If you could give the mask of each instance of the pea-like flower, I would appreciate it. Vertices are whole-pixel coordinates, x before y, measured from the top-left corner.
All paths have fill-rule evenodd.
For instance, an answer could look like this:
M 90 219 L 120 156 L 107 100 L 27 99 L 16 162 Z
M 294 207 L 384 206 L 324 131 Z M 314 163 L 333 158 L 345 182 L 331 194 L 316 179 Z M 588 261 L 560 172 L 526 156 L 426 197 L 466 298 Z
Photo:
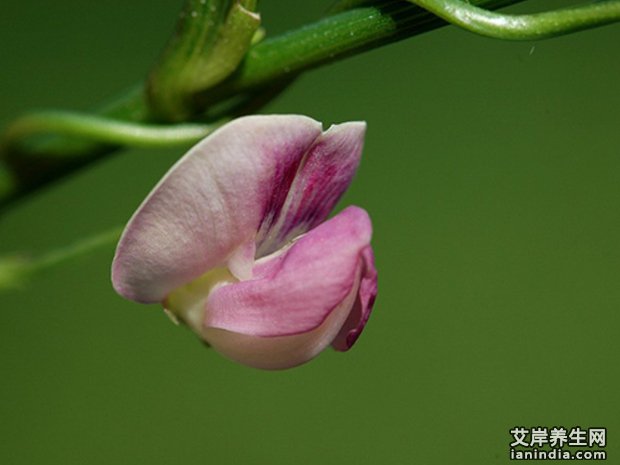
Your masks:
M 346 351 L 354 344 L 366 324 L 376 296 L 377 278 L 370 241 L 372 227 L 367 212 L 352 205 L 332 218 L 327 217 L 350 183 L 359 164 L 366 125 L 362 121 L 334 125 L 324 132 L 320 123 L 307 117 L 294 115 L 245 116 L 227 124 L 199 143 L 174 165 L 143 202 L 128 223 L 118 245 L 112 268 L 112 281 L 117 292 L 128 299 L 143 303 L 161 302 L 168 313 L 188 326 L 219 353 L 240 363 L 263 369 L 281 369 L 296 366 L 313 358 L 330 344 L 337 350 Z

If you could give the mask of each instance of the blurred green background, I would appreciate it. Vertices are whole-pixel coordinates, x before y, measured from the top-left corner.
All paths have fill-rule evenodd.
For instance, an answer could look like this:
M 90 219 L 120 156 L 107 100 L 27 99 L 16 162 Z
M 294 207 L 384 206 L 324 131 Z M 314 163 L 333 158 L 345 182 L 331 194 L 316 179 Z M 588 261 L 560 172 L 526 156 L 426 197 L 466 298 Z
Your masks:
M 26 290 L 0 295 L 0 462 L 6 464 L 429 464 L 507 464 L 513 426 L 607 426 L 609 464 L 620 458 L 620 377 L 618 371 L 620 308 L 620 158 L 619 25 L 546 41 L 511 43 L 482 38 L 453 28 L 445 28 L 307 73 L 265 111 L 306 114 L 327 123 L 363 118 L 369 125 L 363 164 L 342 205 L 356 203 L 371 212 L 380 285 L 375 311 L 361 340 L 347 355 L 327 351 L 312 363 L 286 372 L 262 372 L 236 365 L 207 350 L 187 331 L 172 325 L 157 306 L 142 306 L 122 300 L 112 290 L 108 279 L 112 247 L 41 277 Z M 0 33 L 0 124 L 31 108 L 89 109 L 143 77 L 173 27 L 182 0 L 81 2 L 68 0 L 3 0 Z M 0 255 L 17 250 L 42 252 L 125 222 L 156 181 L 185 149 L 127 150 L 32 197 L 0 218 Z M 320 17 L 331 1 L 289 2 L 262 0 L 261 9 L 268 33 L 275 34 Z M 567 2 L 536 2 L 533 7 L 556 6 Z

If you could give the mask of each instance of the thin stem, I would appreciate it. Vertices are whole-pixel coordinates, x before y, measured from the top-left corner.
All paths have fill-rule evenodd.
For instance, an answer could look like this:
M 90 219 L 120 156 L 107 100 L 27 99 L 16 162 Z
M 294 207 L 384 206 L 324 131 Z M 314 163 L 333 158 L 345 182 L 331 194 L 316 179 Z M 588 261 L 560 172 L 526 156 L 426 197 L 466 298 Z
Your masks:
M 7 146 L 15 144 L 31 135 L 48 133 L 85 138 L 100 143 L 149 147 L 162 147 L 196 142 L 210 133 L 220 124 L 196 124 L 190 123 L 171 125 L 157 125 L 123 121 L 101 116 L 75 112 L 61 111 L 48 111 L 27 115 L 15 121 L 5 131 L 3 143 Z
M 541 13 L 516 15 L 502 14 L 486 10 L 461 0 L 407 0 L 424 8 L 451 23 L 475 33 L 494 38 L 509 40 L 533 40 L 552 37 L 606 24 L 620 20 L 620 1 L 604 1 Z
M 112 229 L 85 239 L 80 240 L 75 243 L 65 247 L 49 252 L 38 259 L 31 262 L 31 270 L 35 272 L 40 272 L 68 262 L 92 252 L 104 246 L 112 245 L 118 241 L 123 230 L 123 227 L 116 227 Z
M 86 239 L 82 239 L 71 245 L 49 252 L 38 258 L 28 258 L 18 255 L 14 255 L 0 258 L 0 291 L 9 289 L 22 287 L 27 281 L 36 275 L 86 255 L 103 247 L 112 245 L 118 241 L 123 229 L 122 227 L 117 227 Z

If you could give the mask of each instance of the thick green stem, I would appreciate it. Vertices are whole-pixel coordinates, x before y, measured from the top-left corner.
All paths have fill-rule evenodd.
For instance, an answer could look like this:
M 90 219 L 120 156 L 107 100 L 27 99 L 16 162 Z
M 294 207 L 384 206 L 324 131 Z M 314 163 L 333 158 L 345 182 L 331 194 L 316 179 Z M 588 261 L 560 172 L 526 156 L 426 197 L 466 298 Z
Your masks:
M 197 91 L 210 87 L 222 81 L 234 71 L 244 57 L 260 24 L 260 16 L 254 12 L 256 0 L 238 0 L 231 2 L 227 0 L 187 0 L 174 33 L 157 63 L 150 73 L 147 85 L 147 98 L 151 112 L 158 120 L 171 121 L 183 121 L 194 116 L 196 111 L 193 96 Z
M 234 75 L 220 85 L 207 90 L 197 97 L 201 105 L 205 107 L 227 97 L 252 90 L 284 78 L 298 75 L 303 72 L 329 63 L 446 25 L 445 21 L 433 14 L 417 6 L 400 1 L 378 2 L 374 5 L 347 10 L 314 23 L 272 39 L 268 39 L 251 48 L 243 63 Z M 472 2 L 490 8 L 497 8 L 516 3 L 523 0 L 472 0 Z

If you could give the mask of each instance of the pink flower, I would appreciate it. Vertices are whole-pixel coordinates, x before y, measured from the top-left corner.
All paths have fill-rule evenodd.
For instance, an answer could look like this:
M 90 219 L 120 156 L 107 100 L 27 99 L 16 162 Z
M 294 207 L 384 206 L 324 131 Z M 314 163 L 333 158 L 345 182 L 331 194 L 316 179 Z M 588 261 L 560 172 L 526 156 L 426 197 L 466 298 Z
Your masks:
M 166 310 L 188 326 L 217 351 L 238 362 L 262 369 L 281 369 L 296 366 L 313 358 L 330 344 L 337 350 L 346 351 L 354 344 L 368 319 L 376 294 L 377 278 L 371 246 L 371 221 L 363 209 L 351 205 L 331 219 L 326 218 L 352 180 L 361 156 L 366 123 L 354 122 L 335 125 L 323 132 L 319 122 L 297 114 L 242 117 L 221 128 L 195 146 L 173 166 L 140 206 L 127 225 L 118 245 L 112 268 L 112 281 L 117 292 L 128 299 L 144 303 L 161 302 Z

